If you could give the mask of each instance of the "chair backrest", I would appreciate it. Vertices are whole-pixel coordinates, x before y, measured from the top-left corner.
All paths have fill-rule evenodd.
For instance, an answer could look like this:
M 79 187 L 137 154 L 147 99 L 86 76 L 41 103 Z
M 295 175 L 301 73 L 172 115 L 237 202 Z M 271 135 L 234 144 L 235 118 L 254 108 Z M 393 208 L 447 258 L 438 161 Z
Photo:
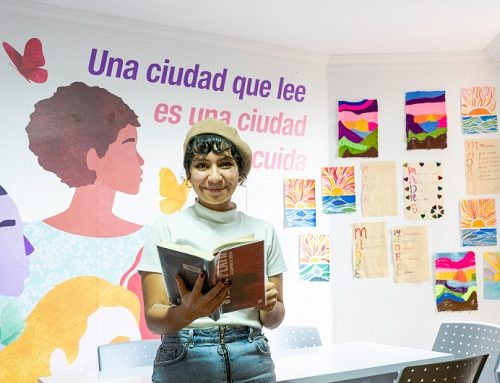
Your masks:
M 500 362 L 500 326 L 486 323 L 468 322 L 446 322 L 441 324 L 433 346 L 433 351 L 443 352 L 455 354 L 457 358 L 469 357 L 484 354 L 490 354 L 478 383 L 500 383 L 497 379 L 495 370 Z
M 127 368 L 145 366 L 153 364 L 157 350 L 161 343 L 161 339 L 150 339 L 146 340 L 131 341 L 101 345 L 97 348 L 98 356 L 99 371 L 113 372 L 123 370 Z
M 482 370 L 488 358 L 487 354 L 467 358 L 457 359 L 451 361 L 434 363 L 406 367 L 402 370 L 397 383 L 477 383 Z
M 322 343 L 318 329 L 316 327 L 304 326 L 280 326 L 278 328 L 265 333 L 266 337 L 269 341 L 271 350 L 274 354 L 287 350 L 320 346 Z

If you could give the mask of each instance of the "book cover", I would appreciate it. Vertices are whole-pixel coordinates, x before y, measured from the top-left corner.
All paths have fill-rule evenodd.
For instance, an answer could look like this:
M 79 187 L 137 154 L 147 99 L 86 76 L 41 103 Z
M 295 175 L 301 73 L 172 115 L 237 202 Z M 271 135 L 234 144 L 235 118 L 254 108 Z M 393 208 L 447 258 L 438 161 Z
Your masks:
M 205 252 L 189 246 L 170 243 L 164 243 L 157 245 L 166 288 L 171 303 L 177 305 L 181 303 L 181 299 L 175 279 L 178 273 L 184 280 L 187 288 L 192 289 L 199 274 L 205 271 L 206 277 L 201 293 L 206 293 L 219 279 L 226 278 L 232 282 L 228 295 L 220 308 L 209 317 L 217 321 L 222 313 L 229 312 L 246 308 L 261 306 L 265 304 L 265 267 L 264 244 L 263 240 L 256 241 L 245 238 L 233 241 L 217 246 L 213 253 Z

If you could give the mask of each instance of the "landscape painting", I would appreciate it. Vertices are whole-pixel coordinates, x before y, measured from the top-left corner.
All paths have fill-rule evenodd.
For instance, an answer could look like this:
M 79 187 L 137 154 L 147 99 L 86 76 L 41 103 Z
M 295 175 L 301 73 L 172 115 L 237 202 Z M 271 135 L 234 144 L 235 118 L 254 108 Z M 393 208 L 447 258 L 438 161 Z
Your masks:
M 355 157 L 378 157 L 378 104 L 376 99 L 365 99 L 358 102 L 339 101 L 338 106 L 338 154 L 340 158 Z
M 406 121 L 407 150 L 420 149 L 443 149 L 447 147 L 447 119 L 445 99 L 445 91 L 415 91 L 406 93 L 405 103 Z

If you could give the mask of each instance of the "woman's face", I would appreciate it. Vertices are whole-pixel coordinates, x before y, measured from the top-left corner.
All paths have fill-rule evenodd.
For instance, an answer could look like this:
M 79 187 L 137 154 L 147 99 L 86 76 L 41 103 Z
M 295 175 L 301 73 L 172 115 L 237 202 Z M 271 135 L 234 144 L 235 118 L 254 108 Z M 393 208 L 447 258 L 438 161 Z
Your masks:
M 231 201 L 232 196 L 238 186 L 239 178 L 239 173 L 237 163 L 228 150 L 219 154 L 211 152 L 206 155 L 195 155 L 190 166 L 190 177 L 189 179 L 198 198 L 199 203 L 208 208 L 217 211 L 227 211 L 232 209 L 234 205 Z
M 129 124 L 122 128 L 119 132 L 116 140 L 110 144 L 104 156 L 98 160 L 98 164 L 95 169 L 96 173 L 96 182 L 106 186 L 114 190 L 129 194 L 138 194 L 143 172 L 141 167 L 144 163 L 143 159 L 137 151 L 137 128 Z

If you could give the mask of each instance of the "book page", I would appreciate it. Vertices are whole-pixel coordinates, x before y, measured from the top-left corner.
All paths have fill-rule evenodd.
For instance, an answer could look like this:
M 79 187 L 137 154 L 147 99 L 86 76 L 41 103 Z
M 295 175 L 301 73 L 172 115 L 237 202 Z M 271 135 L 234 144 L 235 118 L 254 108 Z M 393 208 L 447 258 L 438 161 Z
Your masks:
M 195 248 L 189 245 L 183 244 L 178 244 L 170 242 L 163 242 L 158 244 L 158 246 L 165 248 L 174 250 L 181 253 L 186 253 L 209 261 L 214 258 L 213 254 L 200 249 Z
M 430 277 L 429 266 L 427 231 L 427 227 L 423 226 L 410 226 L 408 227 L 397 227 L 392 230 L 393 263 L 394 267 L 394 279 L 396 283 L 407 282 L 421 282 L 428 281 Z
M 396 185 L 396 170 L 394 161 L 380 161 L 378 162 L 371 162 L 361 163 L 362 183 L 362 208 L 363 216 L 367 217 L 372 216 L 393 216 L 397 215 Z
M 352 225 L 353 261 L 354 278 L 387 277 L 388 273 L 387 251 L 385 222 L 376 222 L 374 223 L 360 223 Z
M 251 233 L 244 236 L 232 239 L 219 244 L 214 248 L 212 252 L 214 254 L 222 250 L 231 248 L 241 244 L 247 243 L 251 242 L 255 240 L 255 233 Z
M 466 184 L 467 194 L 500 194 L 500 162 L 499 139 L 481 139 L 477 140 L 465 141 L 465 162 Z

